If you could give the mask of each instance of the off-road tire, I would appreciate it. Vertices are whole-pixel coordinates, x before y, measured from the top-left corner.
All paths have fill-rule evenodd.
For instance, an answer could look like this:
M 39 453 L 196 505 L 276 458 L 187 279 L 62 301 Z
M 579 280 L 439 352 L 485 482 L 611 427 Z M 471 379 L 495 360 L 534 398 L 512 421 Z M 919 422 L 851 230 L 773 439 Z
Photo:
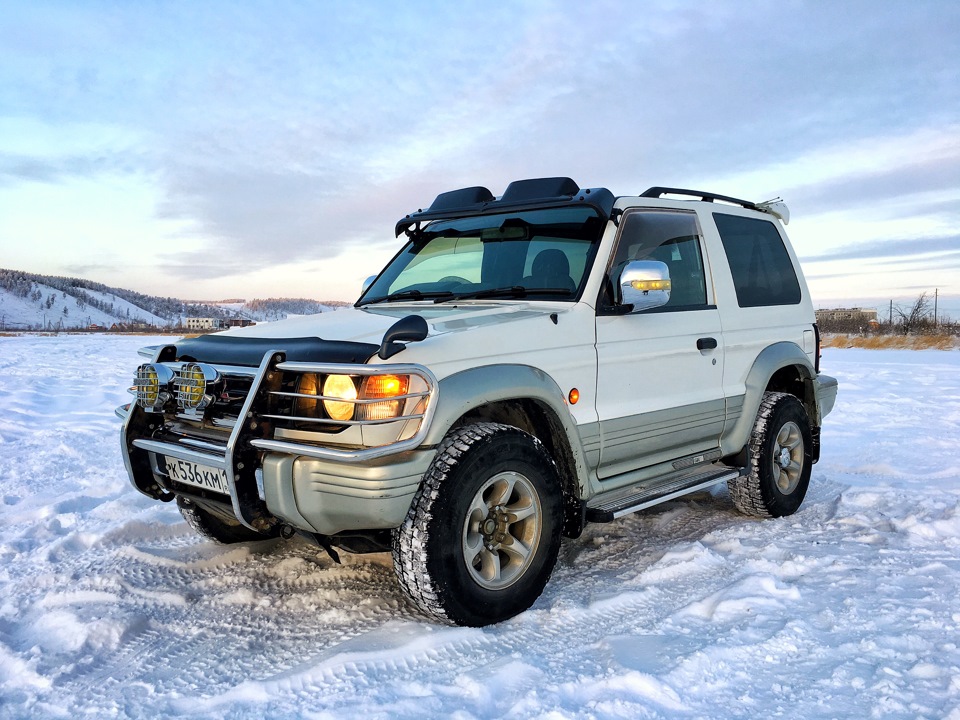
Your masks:
M 744 514 L 757 517 L 779 517 L 791 515 L 800 507 L 808 487 L 812 468 L 812 439 L 808 417 L 803 405 L 794 395 L 776 392 L 766 392 L 763 397 L 751 436 L 748 474 L 727 482 L 735 507 Z
M 556 465 L 540 440 L 510 425 L 479 423 L 453 429 L 441 443 L 402 526 L 394 533 L 393 560 L 400 585 L 420 610 L 435 619 L 466 626 L 482 626 L 506 620 L 529 608 L 541 594 L 556 562 L 563 522 L 563 505 L 561 485 Z
M 227 522 L 200 507 L 191 501 L 178 496 L 176 502 L 179 510 L 184 519 L 191 528 L 199 534 L 220 544 L 233 544 L 243 542 L 267 540 L 270 536 L 257 532 L 237 522 L 233 524 Z

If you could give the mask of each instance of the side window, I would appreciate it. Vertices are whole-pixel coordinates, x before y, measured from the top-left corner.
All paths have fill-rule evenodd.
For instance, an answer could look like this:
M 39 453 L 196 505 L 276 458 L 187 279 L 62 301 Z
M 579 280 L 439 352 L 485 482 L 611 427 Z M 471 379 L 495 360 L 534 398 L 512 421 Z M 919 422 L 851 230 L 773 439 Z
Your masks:
M 801 291 L 795 270 L 776 226 L 769 221 L 719 213 L 713 213 L 731 271 L 740 308 L 799 304 L 801 300 Z
M 663 308 L 667 310 L 685 310 L 706 307 L 707 301 L 705 275 L 699 240 L 700 234 L 695 214 L 683 211 L 629 210 L 622 216 L 617 246 L 608 273 L 607 291 L 612 304 L 620 303 L 620 298 L 613 295 L 619 292 L 619 276 L 628 262 L 638 260 L 656 260 L 666 264 L 670 272 L 671 290 L 669 302 Z

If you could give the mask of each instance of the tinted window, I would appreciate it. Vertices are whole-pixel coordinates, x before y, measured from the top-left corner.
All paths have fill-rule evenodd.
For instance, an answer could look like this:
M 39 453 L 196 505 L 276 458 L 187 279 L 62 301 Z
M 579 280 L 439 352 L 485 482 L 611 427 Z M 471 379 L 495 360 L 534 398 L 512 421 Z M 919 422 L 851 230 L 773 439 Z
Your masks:
M 795 271 L 780 234 L 773 222 L 727 214 L 713 213 L 730 267 L 740 307 L 754 307 L 798 304 L 801 300 L 801 291 Z
M 699 230 L 694 213 L 641 210 L 626 212 L 622 218 L 618 243 L 608 275 L 607 287 L 613 292 L 618 292 L 620 274 L 628 262 L 640 260 L 656 260 L 666 264 L 669 271 L 672 289 L 666 309 L 689 309 L 706 306 L 706 283 L 699 241 Z M 619 302 L 620 298 L 614 298 L 614 302 Z

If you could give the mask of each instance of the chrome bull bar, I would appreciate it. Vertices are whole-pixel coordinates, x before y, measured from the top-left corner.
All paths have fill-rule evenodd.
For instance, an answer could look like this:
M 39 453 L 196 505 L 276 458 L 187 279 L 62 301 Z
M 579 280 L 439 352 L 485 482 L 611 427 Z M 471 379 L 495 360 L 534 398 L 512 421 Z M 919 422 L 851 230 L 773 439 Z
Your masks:
M 425 367 L 406 364 L 356 365 L 286 362 L 283 350 L 271 350 L 265 354 L 258 368 L 250 370 L 254 377 L 236 422 L 232 427 L 226 444 L 182 437 L 178 442 L 152 439 L 159 426 L 163 425 L 163 414 L 145 412 L 137 403 L 131 403 L 124 419 L 122 448 L 124 463 L 132 483 L 138 491 L 154 499 L 171 500 L 174 494 L 158 483 L 149 460 L 149 452 L 223 470 L 234 514 L 243 525 L 261 532 L 269 531 L 275 520 L 257 490 L 256 469 L 259 452 L 274 452 L 348 462 L 359 462 L 410 450 L 422 444 L 437 406 L 433 397 L 437 389 L 437 380 Z M 429 398 L 423 411 L 415 417 L 399 417 L 394 421 L 419 420 L 419 428 L 412 436 L 382 446 L 334 448 L 263 437 L 261 418 L 253 409 L 264 406 L 267 394 L 276 393 L 274 373 L 291 372 L 340 373 L 357 375 L 394 374 L 416 374 L 425 380 L 429 390 L 418 394 Z M 158 351 L 155 362 L 163 362 L 168 348 Z M 168 356 L 166 361 L 172 365 L 174 358 Z

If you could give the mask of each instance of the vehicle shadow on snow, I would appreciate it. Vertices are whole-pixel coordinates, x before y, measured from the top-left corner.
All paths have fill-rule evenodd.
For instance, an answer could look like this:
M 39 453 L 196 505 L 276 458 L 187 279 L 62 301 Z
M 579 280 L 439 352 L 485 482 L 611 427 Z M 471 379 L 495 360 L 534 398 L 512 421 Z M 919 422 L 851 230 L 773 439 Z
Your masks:
M 535 607 L 589 603 L 593 595 L 607 596 L 633 584 L 666 553 L 719 533 L 755 533 L 767 523 L 818 524 L 833 518 L 844 486 L 815 477 L 800 511 L 788 518 L 770 519 L 749 518 L 737 512 L 725 486 L 701 492 L 608 523 L 587 525 L 581 538 L 563 540 L 553 576 Z M 391 553 L 353 554 L 339 549 L 339 565 L 323 549 L 299 538 L 289 541 L 274 540 L 225 546 L 198 539 L 194 544 L 177 548 L 173 553 L 185 561 L 191 575 L 204 567 L 217 568 L 228 577 L 207 580 L 207 584 L 236 590 L 249 589 L 254 594 L 265 594 L 274 610 L 310 608 L 324 611 L 331 620 L 338 614 L 351 623 L 361 616 L 373 626 L 402 619 L 433 625 L 432 621 L 421 615 L 396 584 Z M 157 548 L 159 556 L 169 552 Z M 141 544 L 141 551 L 151 552 Z

